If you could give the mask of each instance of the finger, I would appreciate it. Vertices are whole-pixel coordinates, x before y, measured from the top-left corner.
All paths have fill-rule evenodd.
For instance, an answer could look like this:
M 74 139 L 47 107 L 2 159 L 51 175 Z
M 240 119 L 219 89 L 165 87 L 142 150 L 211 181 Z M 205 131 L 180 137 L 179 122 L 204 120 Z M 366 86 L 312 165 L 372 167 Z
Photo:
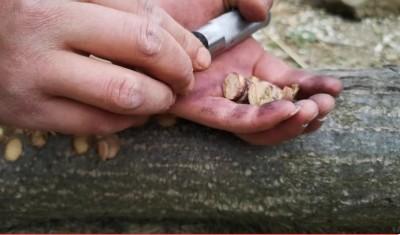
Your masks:
M 304 134 L 309 134 L 313 133 L 317 131 L 323 126 L 324 122 L 324 121 L 315 120 L 311 122 L 304 131 Z
M 317 104 L 319 109 L 319 113 L 318 117 L 311 122 L 307 128 L 304 133 L 307 134 L 312 133 L 316 131 L 322 127 L 327 118 L 327 115 L 334 110 L 335 106 L 335 99 L 331 96 L 324 94 L 319 94 L 311 97 L 309 98 L 312 100 Z
M 343 89 L 343 83 L 337 78 L 329 76 L 316 74 L 304 70 L 296 69 L 292 69 L 286 73 L 287 81 L 291 81 L 297 83 L 301 86 L 300 97 L 307 98 L 311 96 L 316 94 L 325 93 L 335 97 L 339 96 Z M 286 79 L 281 79 L 284 80 Z
M 49 94 L 68 98 L 112 112 L 120 114 L 139 115 L 149 115 L 166 112 L 175 101 L 175 98 L 171 90 L 165 85 L 143 74 L 111 64 L 101 62 L 97 60 L 75 54 L 71 52 L 63 52 L 54 52 L 48 66 L 49 70 L 43 71 L 46 80 L 43 84 L 43 89 Z
M 332 77 L 321 75 L 317 75 L 309 74 L 303 77 L 298 76 L 298 78 L 302 91 L 300 91 L 300 98 L 301 96 L 306 97 L 308 97 L 315 94 L 321 93 L 325 93 L 330 95 L 334 97 L 338 97 L 342 91 L 343 89 L 343 85 L 341 81 L 339 79 Z
M 244 17 L 245 18 L 250 21 L 263 21 L 266 19 L 273 4 L 273 0 L 237 0 L 237 6 L 240 12 Z
M 310 122 L 315 119 L 318 114 L 318 108 L 317 104 L 310 100 L 304 100 L 297 103 L 301 106 L 300 112 L 291 118 L 272 129 L 262 133 L 239 135 L 239 137 L 248 142 L 255 145 L 276 145 L 297 137 L 301 135 L 304 131 Z
M 59 98 L 61 99 L 55 99 L 45 104 L 43 108 L 43 112 L 45 116 L 40 119 L 41 121 L 39 125 L 41 125 L 40 129 L 50 130 L 66 134 L 75 134 L 79 135 L 98 134 L 105 135 L 118 132 L 133 126 L 138 126 L 144 124 L 148 118 L 144 117 L 134 117 L 114 114 L 89 106 L 65 99 Z
M 313 101 L 317 104 L 319 111 L 318 119 L 321 119 L 325 117 L 331 112 L 334 110 L 336 103 L 335 99 L 331 96 L 326 94 L 316 94 L 318 95 L 311 96 L 309 99 Z
M 300 84 L 300 98 L 307 98 L 315 94 L 324 93 L 328 94 L 332 96 L 337 97 L 341 92 L 343 88 L 343 84 L 339 79 L 327 76 L 313 74 L 304 70 L 294 69 L 290 67 L 281 60 L 266 53 L 260 57 L 254 70 L 256 76 L 269 81 L 281 87 L 294 84 Z
M 300 110 L 293 103 L 286 101 L 278 101 L 259 107 L 235 103 L 227 99 L 215 97 L 208 97 L 203 99 L 195 100 L 195 99 L 178 102 L 171 110 L 176 116 L 183 116 L 187 119 L 200 123 L 207 126 L 236 133 L 249 133 L 260 132 L 272 128 L 296 114 Z M 190 112 L 186 112 L 189 105 L 191 109 Z
M 94 4 L 81 3 L 71 2 L 65 13 L 71 22 L 66 26 L 65 35 L 67 45 L 74 49 L 84 51 L 109 60 L 137 67 L 171 86 L 176 92 L 183 93 L 187 92 L 193 85 L 194 77 L 192 64 L 190 58 L 187 54 L 171 35 L 158 25 L 142 17 Z
M 158 7 L 150 1 L 124 0 L 91 0 L 91 2 L 119 10 L 143 16 L 158 24 L 170 33 L 191 58 L 193 67 L 198 71 L 206 69 L 211 65 L 211 56 L 208 50 L 203 45 L 194 35 L 179 24 L 168 14 L 162 9 Z

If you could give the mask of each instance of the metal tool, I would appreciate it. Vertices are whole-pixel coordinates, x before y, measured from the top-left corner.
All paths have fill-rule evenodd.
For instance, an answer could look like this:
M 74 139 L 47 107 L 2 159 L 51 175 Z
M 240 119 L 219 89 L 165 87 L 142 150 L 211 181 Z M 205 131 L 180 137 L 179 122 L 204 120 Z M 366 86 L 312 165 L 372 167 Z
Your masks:
M 270 21 L 271 17 L 269 14 L 265 21 L 259 22 L 249 22 L 244 19 L 237 10 L 234 10 L 218 17 L 212 20 L 204 26 L 192 33 L 203 43 L 203 45 L 210 51 L 213 56 L 217 55 L 226 50 L 236 45 L 244 40 L 262 28 L 266 27 Z

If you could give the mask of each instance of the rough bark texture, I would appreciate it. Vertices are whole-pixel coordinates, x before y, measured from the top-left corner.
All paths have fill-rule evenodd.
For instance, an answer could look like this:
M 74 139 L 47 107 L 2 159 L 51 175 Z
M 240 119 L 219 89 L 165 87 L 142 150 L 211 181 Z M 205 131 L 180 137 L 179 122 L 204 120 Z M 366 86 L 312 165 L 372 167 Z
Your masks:
M 56 220 L 91 221 L 130 221 L 153 224 L 208 224 L 216 231 L 215 225 L 248 228 L 247 232 L 324 232 L 358 231 L 363 232 L 398 232 L 400 213 L 400 68 L 388 67 L 387 68 L 355 71 L 323 71 L 341 77 L 346 88 L 338 103 L 338 108 L 320 132 L 277 147 L 252 147 L 228 134 L 184 122 L 171 129 L 161 129 L 155 125 L 150 125 L 142 129 L 125 131 L 122 135 L 123 143 L 119 156 L 113 161 L 101 162 L 93 150 L 86 156 L 78 157 L 71 154 L 71 138 L 62 136 L 50 137 L 48 146 L 38 151 L 25 144 L 23 157 L 15 163 L 7 163 L 1 158 L 0 163 L 0 231 L 19 231 L 32 223 L 45 223 Z M 194 231 L 201 231 L 198 227 L 194 226 Z

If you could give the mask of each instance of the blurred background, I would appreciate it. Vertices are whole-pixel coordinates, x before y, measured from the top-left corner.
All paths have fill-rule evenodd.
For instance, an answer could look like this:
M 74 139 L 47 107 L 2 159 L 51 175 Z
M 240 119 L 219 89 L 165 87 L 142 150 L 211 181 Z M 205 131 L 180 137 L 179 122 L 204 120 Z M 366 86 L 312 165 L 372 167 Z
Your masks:
M 275 0 L 272 24 L 265 30 L 257 34 L 256 38 L 264 43 L 266 49 L 275 55 L 299 67 L 322 68 L 352 68 L 381 67 L 388 64 L 400 64 L 400 0 Z

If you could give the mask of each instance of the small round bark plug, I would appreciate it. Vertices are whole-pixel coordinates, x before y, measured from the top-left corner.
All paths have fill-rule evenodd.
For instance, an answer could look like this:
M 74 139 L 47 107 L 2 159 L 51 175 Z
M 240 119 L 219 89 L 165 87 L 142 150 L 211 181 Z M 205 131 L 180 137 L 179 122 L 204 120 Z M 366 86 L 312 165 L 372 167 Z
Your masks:
M 235 102 L 244 102 L 247 100 L 248 84 L 248 83 L 245 78 L 241 75 L 237 73 L 230 73 L 226 78 L 223 85 L 223 89 L 224 97 Z

